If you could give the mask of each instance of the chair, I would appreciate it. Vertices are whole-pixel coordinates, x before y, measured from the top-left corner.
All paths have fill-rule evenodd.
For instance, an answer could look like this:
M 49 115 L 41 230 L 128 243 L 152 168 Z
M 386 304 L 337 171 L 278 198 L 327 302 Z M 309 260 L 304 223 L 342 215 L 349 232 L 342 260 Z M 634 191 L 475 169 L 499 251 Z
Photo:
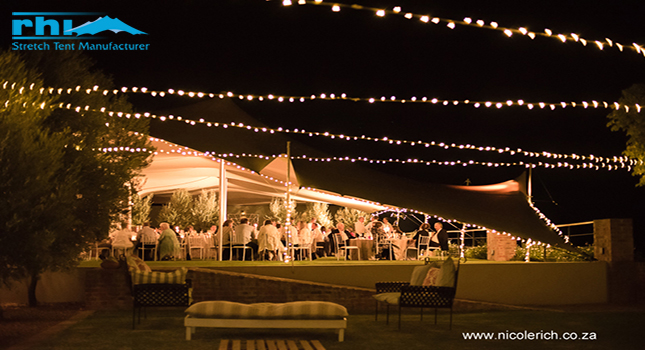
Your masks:
M 206 237 L 206 252 L 205 254 L 207 259 L 212 258 L 216 261 L 218 256 L 219 250 L 219 243 L 218 238 L 216 234 L 214 234 L 209 237 Z
M 305 245 L 294 246 L 290 247 L 291 252 L 291 256 L 295 258 L 295 252 L 300 250 L 300 255 L 299 253 L 300 259 L 298 260 L 303 260 L 304 251 L 305 252 L 307 252 L 310 262 L 312 259 L 312 257 L 311 244 L 303 244 Z
M 345 241 L 342 240 L 342 236 L 340 233 L 336 233 L 335 235 L 336 251 L 336 256 L 338 261 L 339 259 L 339 253 L 341 249 L 344 251 L 344 260 L 348 260 L 347 259 L 348 250 L 356 250 L 358 255 L 358 260 L 360 260 L 360 251 L 359 247 L 355 246 L 348 246 Z
M 398 305 L 399 313 L 398 327 L 401 328 L 401 309 L 404 307 L 420 308 L 420 312 L 421 320 L 423 320 L 423 308 L 435 308 L 435 325 L 437 321 L 437 308 L 450 308 L 450 319 L 449 330 L 452 326 L 452 308 L 457 286 L 459 267 L 459 260 L 456 267 L 451 257 L 449 257 L 439 265 L 436 263 L 415 267 L 411 277 L 410 282 L 376 282 L 376 288 L 377 294 L 373 296 L 376 300 L 375 320 L 378 320 L 378 307 L 380 302 L 385 302 L 387 306 L 386 324 L 389 324 L 389 305 Z M 427 284 L 429 280 L 432 284 Z M 433 276 L 436 281 L 434 283 Z
M 152 251 L 153 255 L 153 260 L 156 261 L 157 259 L 157 254 L 158 240 L 154 237 L 142 237 L 141 241 L 141 245 L 140 249 L 141 253 L 141 257 L 145 262 L 145 251 L 148 250 Z
M 245 244 L 234 244 L 236 245 L 232 245 L 231 258 L 232 259 L 233 252 L 237 249 L 239 250 L 240 248 L 242 251 L 242 261 L 246 261 L 245 260 L 246 251 L 247 249 L 251 251 L 251 261 L 253 261 L 253 249 Z
M 193 257 L 193 250 L 196 250 L 195 249 L 199 251 L 199 259 L 203 260 L 205 251 L 205 246 L 204 248 L 205 243 L 203 237 L 198 235 L 190 235 L 192 236 L 188 236 L 188 250 L 191 256 L 192 259 Z
M 425 249 L 428 249 L 430 238 L 429 236 L 419 236 L 419 239 L 416 247 L 408 247 L 406 250 L 405 256 L 407 257 L 408 256 L 407 251 L 412 250 L 416 250 L 416 258 L 418 261 L 422 247 L 425 247 Z
M 388 249 L 389 253 L 389 260 L 393 260 L 393 245 L 392 241 L 382 236 L 378 237 L 377 235 L 376 249 L 376 253 L 377 259 L 384 249 Z

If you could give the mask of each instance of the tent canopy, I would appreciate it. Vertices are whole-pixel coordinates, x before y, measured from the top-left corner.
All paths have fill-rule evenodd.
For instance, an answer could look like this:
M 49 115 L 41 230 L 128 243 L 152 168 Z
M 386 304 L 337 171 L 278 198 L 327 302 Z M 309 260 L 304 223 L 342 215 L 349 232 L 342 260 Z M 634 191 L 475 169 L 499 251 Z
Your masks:
M 427 183 L 377 171 L 349 162 L 322 163 L 305 160 L 291 160 L 299 189 L 294 200 L 319 201 L 371 211 L 381 210 L 386 206 L 409 209 L 436 216 L 442 219 L 475 225 L 552 245 L 568 247 L 557 233 L 553 231 L 531 206 L 524 190 L 525 186 L 522 178 L 485 186 L 452 186 Z M 229 199 L 232 203 L 249 200 L 248 205 L 257 197 L 280 196 L 285 192 L 285 186 L 268 178 L 286 180 L 286 159 L 278 155 L 285 153 L 287 141 L 291 141 L 291 148 L 298 153 L 318 157 L 326 157 L 325 153 L 292 140 L 283 134 L 256 131 L 252 128 L 230 126 L 230 122 L 261 128 L 266 126 L 241 110 L 229 99 L 212 99 L 160 113 L 195 120 L 203 119 L 219 126 L 193 126 L 183 122 L 152 120 L 150 134 L 204 152 L 215 154 L 235 154 L 236 158 L 226 158 L 233 162 L 229 190 Z M 185 164 L 189 169 L 173 169 L 173 173 L 184 173 L 188 177 L 177 181 L 190 188 L 217 188 L 217 171 L 190 164 Z M 168 191 L 173 185 L 162 186 L 151 179 L 156 167 L 154 162 L 144 173 L 149 179 L 144 190 L 151 192 L 164 189 Z M 217 164 L 211 160 L 175 155 L 197 162 L 205 161 Z M 238 156 L 243 155 L 272 155 L 270 159 L 251 156 Z M 260 178 L 249 180 L 249 174 Z M 235 172 L 243 168 L 244 175 Z M 178 163 L 190 161 L 175 159 Z M 258 173 L 253 175 L 248 168 Z M 162 161 L 170 164 L 173 160 Z
M 219 158 L 200 155 L 201 152 L 158 139 L 153 139 L 152 143 L 157 151 L 149 167 L 143 169 L 139 195 L 144 196 L 149 194 L 164 195 L 171 195 L 175 190 L 183 189 L 195 194 L 203 189 L 219 191 L 220 165 L 224 164 L 226 172 L 227 184 L 227 202 L 232 205 L 253 205 L 270 203 L 273 197 L 284 198 L 286 191 L 286 176 L 287 162 L 285 157 L 278 157 L 266 166 L 264 171 L 260 174 L 236 164 Z M 310 190 L 298 187 L 297 182 L 292 180 L 292 198 L 299 202 L 324 202 L 371 212 L 386 209 L 380 205 L 346 197 L 336 194 Z

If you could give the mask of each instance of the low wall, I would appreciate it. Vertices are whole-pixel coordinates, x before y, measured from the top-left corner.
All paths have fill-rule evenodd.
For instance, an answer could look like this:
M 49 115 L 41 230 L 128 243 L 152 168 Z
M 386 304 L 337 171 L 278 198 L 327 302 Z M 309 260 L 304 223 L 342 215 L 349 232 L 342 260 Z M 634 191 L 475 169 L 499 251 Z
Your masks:
M 457 293 L 457 298 L 471 300 L 516 305 L 551 305 L 608 303 L 607 278 L 607 264 L 603 262 L 575 262 L 559 263 L 537 262 L 531 263 L 517 262 L 490 263 L 461 263 Z M 416 265 L 379 265 L 357 266 L 299 266 L 295 268 L 284 266 L 212 267 L 214 269 L 285 278 L 366 288 L 374 288 L 376 281 L 399 281 L 408 279 Z
M 39 303 L 75 303 L 84 301 L 85 286 L 84 283 L 84 272 L 80 269 L 73 269 L 67 272 L 46 272 L 42 274 L 36 289 L 36 297 Z M 10 289 L 0 284 L 0 302 L 4 304 L 18 304 L 23 305 L 28 303 L 28 279 L 14 282 Z
M 194 282 L 194 297 L 196 301 L 217 299 L 235 300 L 243 302 L 266 301 L 311 300 L 313 295 L 318 300 L 340 299 L 343 294 L 348 295 L 344 302 L 360 310 L 363 297 L 369 296 L 377 281 L 407 280 L 416 265 L 380 265 L 298 266 L 294 268 L 286 265 L 192 268 L 188 275 Z M 554 305 L 617 302 L 614 296 L 619 292 L 624 294 L 625 289 L 608 286 L 613 278 L 607 278 L 613 273 L 605 262 L 555 263 L 534 262 L 474 263 L 469 262 L 460 264 L 460 271 L 457 298 L 478 301 L 516 305 Z M 37 294 L 38 300 L 43 303 L 70 302 L 85 302 L 88 308 L 131 308 L 129 289 L 122 271 L 97 268 L 79 268 L 69 273 L 46 273 L 38 285 Z M 645 263 L 636 263 L 635 268 L 629 269 L 631 277 L 620 274 L 621 280 L 632 278 L 637 289 L 627 297 L 635 296 L 638 302 L 645 303 Z M 12 290 L 0 289 L 0 302 L 5 303 L 27 304 L 26 283 L 19 283 Z
M 334 302 L 345 306 L 350 313 L 370 313 L 374 311 L 373 289 L 333 285 L 282 278 L 262 276 L 200 268 L 191 269 L 193 281 L 193 301 L 218 300 L 225 300 L 246 303 L 269 302 L 278 303 L 294 301 L 305 301 L 309 300 Z

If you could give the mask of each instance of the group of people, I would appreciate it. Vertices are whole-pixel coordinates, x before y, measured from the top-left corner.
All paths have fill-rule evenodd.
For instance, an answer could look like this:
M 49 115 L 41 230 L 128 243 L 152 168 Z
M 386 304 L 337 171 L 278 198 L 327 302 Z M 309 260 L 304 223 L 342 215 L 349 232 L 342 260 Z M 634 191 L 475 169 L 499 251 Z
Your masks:
M 298 221 L 287 231 L 284 225 L 271 220 L 265 220 L 262 226 L 251 225 L 247 218 L 242 218 L 237 226 L 231 219 L 224 221 L 221 242 L 224 261 L 235 257 L 240 260 L 259 258 L 270 260 L 283 260 L 285 253 L 293 253 L 294 257 L 302 259 L 305 253 L 313 259 L 337 254 L 337 247 L 341 244 L 349 245 L 350 239 L 372 239 L 377 241 L 376 254 L 381 253 L 380 259 L 392 254 L 380 251 L 378 243 L 387 240 L 408 238 L 396 225 L 391 225 L 385 217 L 382 221 L 376 216 L 372 216 L 370 222 L 366 224 L 364 217 L 359 217 L 352 228 L 348 228 L 341 222 L 329 230 L 325 227 L 318 224 L 313 217 L 309 222 Z M 190 226 L 180 232 L 172 229 L 168 223 L 162 222 L 156 230 L 147 221 L 136 234 L 128 229 L 119 227 L 110 234 L 110 240 L 103 243 L 104 248 L 110 247 L 128 249 L 157 248 L 157 259 L 162 260 L 172 260 L 182 258 L 182 248 L 181 241 L 193 235 L 200 235 Z M 420 236 L 430 236 L 429 247 L 438 247 L 442 250 L 448 250 L 448 235 L 441 222 L 435 222 L 433 231 L 428 223 L 422 224 L 412 239 L 407 242 L 408 246 L 416 246 Z M 213 226 L 205 235 L 210 239 L 213 245 L 219 245 L 220 240 L 217 231 L 217 227 Z M 239 254 L 253 254 L 253 258 L 245 256 Z M 151 260 L 156 257 L 149 255 L 145 258 Z M 287 245 L 293 247 L 291 251 L 286 250 Z M 142 251 L 149 254 L 152 249 Z

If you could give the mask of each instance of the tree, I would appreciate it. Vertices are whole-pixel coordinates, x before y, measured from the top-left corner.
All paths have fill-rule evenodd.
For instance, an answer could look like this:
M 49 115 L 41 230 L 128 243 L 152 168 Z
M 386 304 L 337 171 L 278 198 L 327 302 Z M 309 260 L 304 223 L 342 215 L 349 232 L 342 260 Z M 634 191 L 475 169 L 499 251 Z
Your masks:
M 193 208 L 193 204 L 192 197 L 188 191 L 184 189 L 180 189 L 172 193 L 169 204 L 163 207 L 158 217 L 161 222 L 166 222 L 173 226 L 178 226 L 183 229 L 190 225 L 194 225 Z
M 151 194 L 142 198 L 139 194 L 135 193 L 132 196 L 132 223 L 136 225 L 142 225 L 150 219 L 150 215 L 153 195 Z
M 367 213 L 356 209 L 344 207 L 337 211 L 335 215 L 335 219 L 336 223 L 344 223 L 345 227 L 355 232 L 355 222 L 357 222 L 359 217 L 367 217 L 370 215 Z
M 329 206 L 327 203 L 317 202 L 307 203 L 305 212 L 299 214 L 299 220 L 304 220 L 302 221 L 309 222 L 312 218 L 316 218 L 317 223 L 321 226 L 327 227 L 331 227 L 333 224 L 329 210 Z
M 219 209 L 218 196 L 216 191 L 210 190 L 211 191 L 202 190 L 199 196 L 195 200 L 193 206 L 193 214 L 195 229 L 198 231 L 207 231 L 213 225 L 217 225 L 219 217 Z
M 625 131 L 628 137 L 626 148 L 623 154 L 628 157 L 640 161 L 633 166 L 633 176 L 640 176 L 640 180 L 637 186 L 645 186 L 645 110 L 641 110 L 645 107 L 645 85 L 641 84 L 635 84 L 622 92 L 622 96 L 619 101 L 622 106 L 626 106 L 611 112 L 608 116 L 609 120 L 608 125 L 612 131 Z
M 130 111 L 132 107 L 121 97 L 89 92 L 80 87 L 92 87 L 97 84 L 112 90 L 113 84 L 104 74 L 91 71 L 91 62 L 79 52 L 73 51 L 30 52 L 22 58 L 13 52 L 0 53 L 0 76 L 3 80 L 0 100 L 4 102 L 0 110 L 0 226 L 0 277 L 5 285 L 18 278 L 29 277 L 28 293 L 30 306 L 37 306 L 36 287 L 43 271 L 71 268 L 78 263 L 80 253 L 96 241 L 107 237 L 111 222 L 127 207 L 129 190 L 126 185 L 139 170 L 147 164 L 148 153 L 128 150 L 151 150 L 147 136 L 147 120 L 112 117 L 100 111 L 101 106 L 108 110 Z M 124 147 L 118 152 L 100 152 L 107 147 Z M 49 87 L 61 88 L 64 94 L 50 93 Z M 73 106 L 83 106 L 77 110 Z
M 273 197 L 269 206 L 272 216 L 270 219 L 285 224 L 287 216 L 287 212 L 286 199 L 279 197 Z M 291 216 L 292 224 L 297 215 L 296 207 L 297 205 L 294 200 L 290 200 L 291 204 Z
M 11 286 L 12 281 L 29 277 L 29 305 L 36 305 L 35 288 L 41 272 L 47 267 L 54 270 L 70 266 L 71 262 L 55 259 L 56 254 L 65 255 L 69 253 L 79 255 L 82 249 L 65 243 L 76 220 L 70 210 L 76 200 L 77 169 L 65 168 L 63 164 L 64 150 L 70 139 L 66 135 L 49 132 L 41 126 L 52 111 L 47 107 L 54 99 L 39 92 L 43 85 L 36 72 L 28 69 L 16 54 L 4 53 L 0 55 L 0 76 L 4 78 L 0 99 L 3 103 L 0 109 L 0 279 L 4 285 Z

